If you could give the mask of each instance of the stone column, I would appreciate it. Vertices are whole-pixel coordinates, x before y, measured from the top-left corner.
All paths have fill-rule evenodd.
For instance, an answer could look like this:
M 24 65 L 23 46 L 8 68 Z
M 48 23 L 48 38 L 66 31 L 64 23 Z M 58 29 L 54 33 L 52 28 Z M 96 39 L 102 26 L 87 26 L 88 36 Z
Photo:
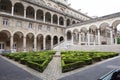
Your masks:
M 37 38 L 35 36 L 34 41 L 34 51 L 37 51 Z
M 74 33 L 70 33 L 72 34 L 71 37 L 71 42 L 73 46 L 74 43 Z
M 26 18 L 26 7 L 24 10 L 24 18 Z
M 23 37 L 23 52 L 26 52 L 26 37 Z
M 90 35 L 88 30 L 87 35 L 88 41 L 88 45 L 90 45 Z
M 117 37 L 115 37 L 115 45 L 117 45 Z
M 12 6 L 12 10 L 11 13 L 13 17 L 14 14 L 14 6 Z
M 98 30 L 98 45 L 101 45 L 100 34 L 100 30 L 98 28 L 97 32 Z
M 51 15 L 51 24 L 53 24 L 53 15 Z
M 113 42 L 113 31 L 111 30 L 110 32 L 111 44 L 112 46 Z
M 13 36 L 11 36 L 10 39 L 10 45 L 11 53 L 13 53 Z
M 59 22 L 59 15 L 58 18 L 58 27 L 60 25 Z
M 58 44 L 62 43 L 60 42 L 60 38 L 58 36 Z
M 81 33 L 79 31 L 79 45 L 81 45 Z
M 53 48 L 53 38 L 51 38 L 51 51 Z
M 64 19 L 64 27 L 66 27 L 66 19 Z
M 46 50 L 46 38 L 43 38 L 43 50 Z
M 43 16 L 43 21 L 45 24 L 45 13 Z
M 35 9 L 35 15 L 34 13 L 35 17 L 35 21 L 37 18 L 37 13 Z

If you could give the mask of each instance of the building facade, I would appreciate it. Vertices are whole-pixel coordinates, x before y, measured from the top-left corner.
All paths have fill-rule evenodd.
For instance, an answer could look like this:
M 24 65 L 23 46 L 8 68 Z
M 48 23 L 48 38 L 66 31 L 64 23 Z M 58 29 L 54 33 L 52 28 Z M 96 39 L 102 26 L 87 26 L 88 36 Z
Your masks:
M 8 50 L 11 50 L 12 52 L 21 51 L 35 51 L 52 49 L 55 46 L 65 40 L 64 35 L 65 37 L 65 33 L 66 27 L 72 24 L 78 23 L 82 21 L 89 20 L 90 18 L 90 17 L 81 13 L 77 11 L 76 11 L 68 6 L 67 5 L 67 1 L 65 0 L 0 0 L 0 41 L 0 52 Z
M 60 44 L 65 42 L 68 41 L 73 45 L 92 45 L 111 44 L 115 44 L 114 40 L 116 37 L 117 31 L 115 26 L 117 26 L 119 22 L 119 20 L 115 20 L 120 16 L 115 17 L 114 22 L 112 16 L 110 19 L 105 19 L 101 20 L 101 18 L 96 21 L 93 20 L 96 20 L 84 14 L 69 7 L 67 0 L 0 0 L 0 54 L 4 51 L 18 52 L 25 51 L 33 51 L 48 50 L 52 49 Z M 108 23 L 102 22 L 106 20 L 110 22 L 110 24 Z M 112 21 L 113 25 L 110 21 Z

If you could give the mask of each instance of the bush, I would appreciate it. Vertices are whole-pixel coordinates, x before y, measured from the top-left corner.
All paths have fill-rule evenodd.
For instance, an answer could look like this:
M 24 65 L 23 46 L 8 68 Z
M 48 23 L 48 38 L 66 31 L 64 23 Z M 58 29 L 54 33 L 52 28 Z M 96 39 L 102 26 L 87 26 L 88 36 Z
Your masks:
M 14 59 L 16 61 L 18 61 L 22 64 L 24 64 L 32 68 L 41 72 L 43 72 L 45 68 L 46 68 L 48 64 L 52 59 L 52 57 L 55 53 L 55 51 L 41 51 L 39 52 L 30 52 L 22 53 L 24 52 L 16 53 L 8 54 L 4 54 L 4 56 L 9 57 L 7 58 Z
M 118 53 L 110 52 L 99 52 L 95 51 L 91 52 L 79 51 L 65 51 L 61 52 L 62 56 L 61 54 L 62 58 L 62 63 L 61 61 L 62 65 L 62 72 L 65 72 L 73 70 L 77 68 L 79 68 L 85 65 L 89 65 L 93 63 L 93 62 L 97 62 L 103 60 L 101 59 L 105 59 L 113 57 L 118 55 Z

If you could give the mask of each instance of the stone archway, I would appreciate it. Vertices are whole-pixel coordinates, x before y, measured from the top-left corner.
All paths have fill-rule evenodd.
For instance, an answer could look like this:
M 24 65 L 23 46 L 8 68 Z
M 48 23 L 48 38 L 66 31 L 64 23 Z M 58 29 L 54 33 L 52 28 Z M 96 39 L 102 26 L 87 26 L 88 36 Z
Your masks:
M 53 16 L 53 22 L 54 24 L 58 24 L 58 17 L 55 13 Z
M 32 33 L 28 33 L 26 36 L 26 45 L 27 51 L 33 51 L 34 47 L 34 34 Z
M 6 30 L 2 30 L 1 32 L 0 30 L 0 53 L 2 53 L 2 51 L 9 50 L 11 49 L 10 41 L 11 33 L 10 32 Z
M 37 49 L 38 51 L 43 50 L 43 36 L 44 35 L 40 34 L 38 35 L 37 36 Z
M 46 37 L 46 50 L 50 50 L 51 48 L 51 37 L 52 36 L 48 35 Z
M 71 31 L 67 31 L 67 40 L 71 40 L 72 39 L 72 35 Z
M 28 6 L 26 10 L 26 16 L 27 18 L 31 18 L 34 19 L 35 13 L 35 11 L 33 7 L 29 6 Z
M 45 15 L 45 21 L 49 23 L 51 23 L 51 15 L 48 11 Z
M 22 52 L 23 50 L 23 33 L 21 32 L 16 32 L 15 34 L 14 32 L 13 39 L 13 48 L 14 52 Z
M 43 21 L 44 13 L 43 11 L 39 9 L 38 11 L 37 9 L 37 20 L 39 20 Z
M 12 4 L 10 0 L 1 0 L 0 3 L 0 11 L 4 12 L 11 13 L 12 9 Z
M 16 3 L 14 6 L 14 13 L 15 15 L 24 16 L 24 6 L 20 3 Z
M 58 43 L 58 38 L 59 37 L 55 36 L 53 38 L 53 45 L 59 44 Z

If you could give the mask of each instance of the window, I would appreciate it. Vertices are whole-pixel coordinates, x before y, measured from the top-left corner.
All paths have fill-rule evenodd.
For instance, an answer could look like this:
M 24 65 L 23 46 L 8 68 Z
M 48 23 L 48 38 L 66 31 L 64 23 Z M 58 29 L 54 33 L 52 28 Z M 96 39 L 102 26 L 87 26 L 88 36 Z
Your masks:
M 42 25 L 38 25 L 38 30 L 42 30 Z
M 28 28 L 31 29 L 32 29 L 32 23 L 29 23 L 29 24 Z
M 22 27 L 22 22 L 21 21 L 17 21 L 16 26 L 17 27 Z
M 50 26 L 47 26 L 47 31 L 50 31 Z
M 3 25 L 6 26 L 8 25 L 8 19 L 3 19 Z

